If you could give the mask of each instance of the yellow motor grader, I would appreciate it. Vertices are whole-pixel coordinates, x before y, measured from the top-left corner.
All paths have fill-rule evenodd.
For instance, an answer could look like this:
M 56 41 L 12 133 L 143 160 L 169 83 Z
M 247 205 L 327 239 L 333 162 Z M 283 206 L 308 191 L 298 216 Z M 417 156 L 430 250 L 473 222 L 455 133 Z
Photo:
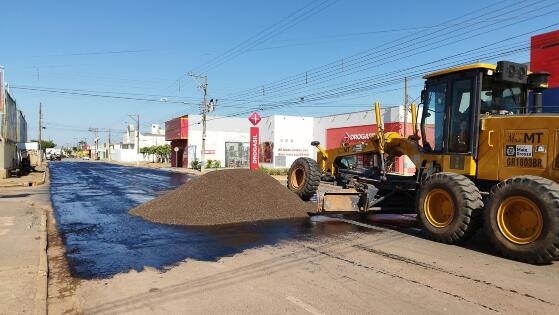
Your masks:
M 288 174 L 288 187 L 306 201 L 317 193 L 320 180 L 347 180 L 355 189 L 321 193 L 318 197 L 318 212 L 331 213 L 364 213 L 375 211 L 390 213 L 416 213 L 423 229 L 431 239 L 449 244 L 461 242 L 473 234 L 479 226 L 484 226 L 490 240 L 501 254 L 512 259 L 539 264 L 548 263 L 559 257 L 559 115 L 542 113 L 542 91 L 547 88 L 548 73 L 529 73 L 526 65 L 503 61 L 496 64 L 475 64 L 443 70 L 427 75 L 419 106 L 411 105 L 413 134 L 405 138 L 396 132 L 384 132 L 379 103 L 375 101 L 375 113 L 378 131 L 366 141 L 352 145 L 343 143 L 335 149 L 324 150 L 316 140 L 311 144 L 318 149 L 316 161 L 309 158 L 299 158 L 292 165 Z M 407 156 L 415 166 L 415 174 L 408 176 L 389 172 L 388 162 L 399 156 Z M 369 166 L 358 169 L 347 164 L 347 158 L 357 155 L 368 155 Z

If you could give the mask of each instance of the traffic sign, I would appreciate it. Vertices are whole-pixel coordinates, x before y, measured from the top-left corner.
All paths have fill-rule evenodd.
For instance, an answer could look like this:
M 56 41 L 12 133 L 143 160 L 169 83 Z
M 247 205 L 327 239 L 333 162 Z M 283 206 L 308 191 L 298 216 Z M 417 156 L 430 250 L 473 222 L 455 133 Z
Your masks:
M 249 117 L 249 121 L 255 126 L 261 121 L 261 117 L 257 112 L 253 112 Z
M 177 152 L 179 151 L 179 147 L 174 147 L 174 151 Z

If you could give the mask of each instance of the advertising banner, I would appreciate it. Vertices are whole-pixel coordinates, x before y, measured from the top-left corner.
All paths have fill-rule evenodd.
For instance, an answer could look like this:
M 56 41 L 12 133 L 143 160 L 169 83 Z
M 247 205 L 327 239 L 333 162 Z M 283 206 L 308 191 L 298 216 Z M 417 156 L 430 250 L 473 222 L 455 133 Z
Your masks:
M 259 160 L 260 163 L 273 163 L 273 161 L 274 143 L 270 141 L 264 141 L 266 142 L 262 142 L 259 146 L 260 147 Z
M 250 127 L 250 169 L 253 170 L 258 170 L 259 166 L 259 128 L 257 127 Z

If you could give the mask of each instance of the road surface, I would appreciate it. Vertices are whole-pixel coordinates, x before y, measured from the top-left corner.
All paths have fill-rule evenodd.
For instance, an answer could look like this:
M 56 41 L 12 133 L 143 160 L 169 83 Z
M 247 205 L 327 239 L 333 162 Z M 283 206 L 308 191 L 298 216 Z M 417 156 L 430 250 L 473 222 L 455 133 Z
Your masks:
M 129 208 L 183 182 L 186 178 L 177 179 L 177 174 L 98 163 L 76 162 L 72 163 L 52 163 L 51 168 L 51 190 L 53 203 L 62 238 L 66 240 L 67 262 L 62 262 L 62 243 L 49 240 L 53 247 L 49 257 L 53 262 L 52 277 L 58 281 L 49 282 L 49 311 L 56 314 L 65 311 L 99 314 L 128 313 L 136 314 L 203 313 L 294 313 L 307 314 L 372 313 L 442 313 L 468 314 L 522 313 L 559 314 L 559 263 L 543 266 L 536 266 L 504 259 L 495 255 L 481 234 L 463 247 L 440 244 L 424 239 L 421 233 L 412 227 L 394 229 L 358 222 L 318 217 L 300 222 L 280 222 L 275 224 L 235 226 L 225 229 L 193 230 L 149 223 L 127 215 Z

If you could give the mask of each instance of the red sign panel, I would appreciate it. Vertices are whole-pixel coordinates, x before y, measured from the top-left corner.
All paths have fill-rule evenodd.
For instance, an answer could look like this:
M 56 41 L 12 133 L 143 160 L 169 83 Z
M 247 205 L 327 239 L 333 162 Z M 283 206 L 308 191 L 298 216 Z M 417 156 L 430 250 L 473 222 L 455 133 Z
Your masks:
M 261 121 L 261 117 L 257 112 L 253 112 L 249 117 L 249 121 L 255 126 Z
M 184 139 L 188 139 L 188 119 L 187 115 L 182 117 L 179 117 L 165 122 L 165 140 L 169 141 L 174 140 Z
M 259 166 L 259 128 L 257 127 L 251 127 L 250 130 L 250 168 L 252 170 L 258 170 Z
M 362 125 L 360 126 L 355 126 L 338 128 L 334 128 L 326 129 L 326 149 L 330 149 L 339 147 L 343 143 L 354 144 L 366 141 L 377 131 L 376 125 Z
M 559 58 L 556 56 L 559 56 L 559 30 L 534 36 L 531 39 L 531 54 L 530 67 L 532 72 L 538 72 L 543 71 L 550 72 L 549 87 L 559 87 Z

